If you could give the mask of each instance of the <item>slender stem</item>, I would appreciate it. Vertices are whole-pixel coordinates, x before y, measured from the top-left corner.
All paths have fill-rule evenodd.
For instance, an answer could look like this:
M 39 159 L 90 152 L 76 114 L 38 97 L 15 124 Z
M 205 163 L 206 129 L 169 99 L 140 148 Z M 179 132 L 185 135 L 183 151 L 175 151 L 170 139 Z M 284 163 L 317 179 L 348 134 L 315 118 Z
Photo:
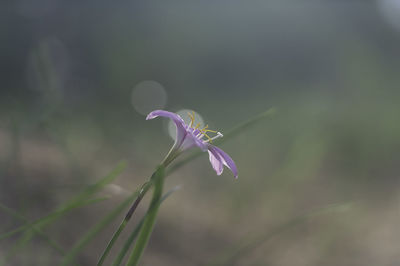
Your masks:
M 132 243 L 139 233 L 142 227 L 145 217 L 137 224 L 137 225 L 134 230 L 128 238 L 117 257 L 113 263 L 112 266 L 117 266 L 121 265 L 122 262 Z
M 107 245 L 104 251 L 97 264 L 97 266 L 101 266 L 104 262 L 114 244 L 126 226 L 128 222 L 137 208 L 139 204 L 147 192 L 153 184 L 156 173 L 157 175 L 158 168 L 152 175 L 149 181 L 143 184 L 141 188 L 138 196 L 127 213 L 125 217 Z M 176 149 L 174 145 L 168 153 L 161 164 L 163 168 L 167 167 L 175 158 L 179 156 L 180 151 Z
M 136 209 L 139 204 L 143 198 L 144 196 L 151 187 L 153 185 L 153 181 L 158 169 L 152 174 L 150 181 L 149 181 L 143 184 L 141 188 L 139 196 L 137 198 L 127 213 L 125 217 L 124 221 L 129 221 Z M 164 159 L 161 164 L 163 168 L 166 168 L 180 153 L 178 149 L 176 149 L 175 144 L 170 150 L 167 155 Z
M 164 169 L 165 171 L 164 165 L 159 166 L 153 179 L 154 181 L 154 190 L 152 200 L 150 205 L 146 216 L 144 221 L 136 243 L 129 259 L 126 265 L 129 266 L 134 266 L 138 265 L 140 259 L 146 246 L 152 232 L 156 219 L 162 194 L 164 179 Z
M 114 234 L 112 238 L 109 242 L 102 255 L 99 260 L 97 264 L 97 266 L 103 265 L 104 262 L 112 247 L 119 236 L 127 224 L 127 220 L 124 219 L 120 225 L 117 230 Z
M 138 205 L 144 196 L 151 186 L 153 182 L 152 179 L 151 180 L 143 184 L 136 199 L 118 228 L 113 235 L 111 239 L 107 245 L 104 251 L 97 264 L 97 266 L 101 266 L 104 262 L 112 247 L 126 226 L 128 222 L 132 216 Z M 152 174 L 152 178 L 154 176 L 156 172 Z
M 117 257 L 114 261 L 112 265 L 115 266 L 119 266 L 124 258 L 130 247 L 137 236 L 141 228 L 146 217 L 145 215 L 136 226 L 134 230 L 126 241 L 119 253 Z M 178 186 L 168 191 L 161 199 L 158 205 L 157 206 L 159 205 L 165 200 L 174 192 L 180 188 L 180 186 Z M 154 205 L 153 208 L 155 207 Z
M 124 219 L 125 222 L 129 221 L 136 209 L 138 205 L 143 198 L 147 191 L 148 191 L 152 184 L 152 182 L 151 180 L 143 184 L 140 190 L 139 194 L 137 198 L 127 213 Z M 154 172 L 152 176 L 155 174 Z
M 156 173 L 157 174 L 158 168 L 152 175 L 149 181 L 143 184 L 136 199 L 130 208 L 125 217 L 107 245 L 96 266 L 101 266 L 104 262 L 114 244 L 126 226 L 128 222 L 131 218 L 144 196 L 153 184 L 155 177 Z M 163 168 L 170 164 L 180 153 L 178 149 L 174 146 L 170 150 L 165 158 L 161 164 Z

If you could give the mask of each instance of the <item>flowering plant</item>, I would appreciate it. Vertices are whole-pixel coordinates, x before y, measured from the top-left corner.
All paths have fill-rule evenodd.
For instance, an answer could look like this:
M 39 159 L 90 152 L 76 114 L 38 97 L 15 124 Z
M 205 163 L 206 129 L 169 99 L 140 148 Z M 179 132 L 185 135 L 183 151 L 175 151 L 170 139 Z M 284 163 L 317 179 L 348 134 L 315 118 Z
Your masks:
M 169 166 L 179 155 L 185 151 L 194 147 L 199 147 L 201 151 L 208 152 L 211 165 L 218 175 L 222 174 L 224 165 L 231 170 L 236 179 L 238 176 L 238 170 L 232 158 L 221 149 L 212 144 L 215 139 L 223 138 L 223 134 L 217 131 L 211 130 L 206 126 L 200 129 L 200 123 L 195 126 L 195 117 L 194 112 L 189 114 L 190 122 L 186 124 L 182 117 L 174 113 L 162 110 L 155 110 L 148 114 L 145 120 L 149 120 L 159 117 L 165 117 L 171 119 L 176 127 L 176 136 L 174 144 L 164 159 L 152 175 L 149 181 L 143 184 L 141 188 L 132 195 L 135 199 L 131 207 L 120 225 L 106 247 L 97 265 L 99 266 L 103 264 L 112 247 L 122 232 L 144 196 L 151 187 L 154 187 L 152 200 L 146 214 L 138 224 L 126 241 L 122 249 L 112 264 L 116 266 L 121 264 L 131 245 L 136 241 L 126 265 L 137 265 L 150 237 L 156 218 L 159 206 L 175 189 L 171 190 L 162 196 L 163 183 L 166 176 L 197 156 L 200 153 L 195 153 L 171 167 L 166 174 L 165 168 Z M 275 113 L 275 109 L 272 108 L 238 125 L 225 134 L 224 141 L 253 124 Z M 212 137 L 208 136 L 212 133 L 216 135 Z
M 164 160 L 163 164 L 166 166 L 181 153 L 186 150 L 197 146 L 203 151 L 208 151 L 211 165 L 218 175 L 222 174 L 224 165 L 231 170 L 236 178 L 238 177 L 237 167 L 231 157 L 219 148 L 211 144 L 213 140 L 224 136 L 220 132 L 208 129 L 208 124 L 202 129 L 200 129 L 200 123 L 195 126 L 195 116 L 194 112 L 188 114 L 191 120 L 188 126 L 179 115 L 174 113 L 162 110 L 157 110 L 152 112 L 147 116 L 146 121 L 160 116 L 169 118 L 175 123 L 176 129 L 176 135 L 175 142 L 170 152 Z M 217 135 L 213 137 L 208 136 L 208 132 L 214 133 Z

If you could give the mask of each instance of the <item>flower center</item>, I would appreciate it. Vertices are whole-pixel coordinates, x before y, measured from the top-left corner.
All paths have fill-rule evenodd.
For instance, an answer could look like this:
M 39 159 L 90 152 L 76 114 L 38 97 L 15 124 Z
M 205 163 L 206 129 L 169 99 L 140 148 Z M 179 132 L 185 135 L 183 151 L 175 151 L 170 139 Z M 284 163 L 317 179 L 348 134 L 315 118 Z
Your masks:
M 192 110 L 192 113 L 188 113 L 188 115 L 191 121 L 190 120 L 189 128 L 191 128 L 194 130 L 191 132 L 195 133 L 196 132 L 197 134 L 195 136 L 200 139 L 204 139 L 202 138 L 204 137 L 208 138 L 203 142 L 210 142 L 210 143 L 214 140 L 220 137 L 223 137 L 223 134 L 217 131 L 212 130 L 208 129 L 208 125 L 207 125 L 202 129 L 198 128 L 200 127 L 200 123 L 199 123 L 194 127 L 193 127 L 195 123 L 195 114 Z M 215 133 L 217 135 L 213 137 L 208 136 L 207 132 Z

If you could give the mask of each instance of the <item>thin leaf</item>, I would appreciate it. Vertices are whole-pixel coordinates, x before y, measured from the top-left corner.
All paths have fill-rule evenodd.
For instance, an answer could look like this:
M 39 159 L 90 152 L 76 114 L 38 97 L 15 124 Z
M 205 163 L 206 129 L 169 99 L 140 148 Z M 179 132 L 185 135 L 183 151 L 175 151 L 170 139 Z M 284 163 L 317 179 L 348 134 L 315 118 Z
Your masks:
M 106 176 L 94 184 L 89 186 L 82 192 L 77 196 L 68 202 L 66 205 L 71 204 L 73 204 L 87 198 L 97 192 L 105 186 L 115 180 L 117 176 L 121 174 L 122 172 L 126 167 L 126 162 L 122 161 Z
M 235 136 L 266 118 L 272 118 L 276 113 L 276 108 L 272 108 L 268 110 L 257 115 L 256 116 L 241 123 L 224 133 L 224 137 L 218 139 L 213 142 L 214 145 L 218 146 Z M 204 152 L 200 151 L 195 151 L 184 159 L 172 165 L 166 173 L 166 177 L 167 176 L 174 172 L 186 164 L 200 156 Z
M 104 217 L 101 221 L 96 224 L 78 241 L 66 255 L 62 261 L 61 265 L 71 265 L 73 262 L 77 254 L 86 247 L 87 244 L 101 231 L 109 224 L 126 208 L 130 205 L 135 198 L 137 198 L 139 191 L 137 191 L 132 194 L 115 208 L 114 210 Z
M 140 220 L 140 221 L 136 226 L 134 230 L 124 244 L 124 245 L 112 265 L 115 266 L 119 266 L 122 262 L 133 242 L 137 236 L 142 226 L 144 221 L 147 214 Z M 161 200 L 159 204 L 159 205 L 165 200 L 174 192 L 181 188 L 178 186 L 165 193 Z M 98 266 L 100 265 L 99 263 Z
M 30 228 L 33 226 L 38 225 L 45 225 L 51 222 L 55 219 L 77 208 L 102 201 L 108 198 L 101 197 L 103 198 L 98 198 L 92 199 L 85 201 L 76 203 L 67 207 L 62 208 L 57 210 L 52 213 L 33 222 L 29 224 L 21 226 L 13 230 L 6 233 L 1 234 L 0 236 L 0 240 L 11 236 L 15 234 Z
M 151 178 L 149 182 L 144 183 L 140 189 L 139 190 L 138 195 L 131 207 L 125 216 L 125 217 L 107 245 L 102 255 L 99 260 L 97 265 L 99 266 L 103 264 L 106 257 L 110 251 L 115 242 L 118 238 L 126 226 L 128 222 L 132 216 L 137 207 L 150 187 L 152 186 L 153 182 L 153 178 Z M 156 174 L 154 173 L 153 173 L 152 177 Z
M 215 261 L 208 264 L 208 265 L 213 266 L 234 265 L 236 261 L 262 245 L 263 243 L 295 226 L 305 222 L 311 218 L 320 215 L 330 212 L 335 211 L 347 211 L 351 207 L 353 203 L 340 203 L 336 204 L 332 204 L 322 208 L 299 216 L 294 218 L 286 223 L 279 226 L 273 230 L 268 232 L 265 234 L 257 237 L 251 241 L 247 243 L 240 246 L 234 248 L 221 258 L 220 258 Z
M 13 245 L 10 251 L 5 255 L 0 264 L 1 265 L 6 265 L 7 261 L 12 257 L 18 253 L 18 249 L 19 250 L 23 247 L 29 242 L 33 235 L 33 231 L 31 230 L 27 230 L 23 237 L 20 238 L 15 245 Z
M 45 233 L 42 230 L 35 226 L 31 226 L 32 230 L 34 231 L 47 241 L 51 247 L 52 247 L 60 253 L 60 254 L 64 255 L 65 253 L 63 249 L 59 244 L 54 241 Z M 26 225 L 29 225 L 30 223 L 28 219 L 24 216 L 18 212 L 8 207 L 1 203 L 0 204 L 0 209 L 1 209 L 14 217 L 26 223 Z
M 148 209 L 148 211 L 138 236 L 138 238 L 130 257 L 126 265 L 129 266 L 134 266 L 138 265 L 138 264 L 150 237 L 154 227 L 162 195 L 163 186 L 165 177 L 165 169 L 163 165 L 159 166 L 153 179 L 154 187 L 152 200 Z
M 24 230 L 31 227 L 31 226 L 40 224 L 43 226 L 52 222 L 68 212 L 76 208 L 84 206 L 88 204 L 94 203 L 105 199 L 101 198 L 92 200 L 85 200 L 111 182 L 123 171 L 126 166 L 126 162 L 120 162 L 109 174 L 93 185 L 89 186 L 82 192 L 77 196 L 70 200 L 54 211 L 44 217 L 39 219 L 28 225 L 22 226 L 11 231 L 0 235 L 0 240 L 6 238 Z

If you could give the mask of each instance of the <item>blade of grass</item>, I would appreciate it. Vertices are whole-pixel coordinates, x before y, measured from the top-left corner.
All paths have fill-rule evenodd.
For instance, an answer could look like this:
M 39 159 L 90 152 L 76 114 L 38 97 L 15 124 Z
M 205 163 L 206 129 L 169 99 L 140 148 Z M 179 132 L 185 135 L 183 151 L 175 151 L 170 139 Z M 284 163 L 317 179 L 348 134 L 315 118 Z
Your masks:
M 103 187 L 113 181 L 123 170 L 126 166 L 126 162 L 123 161 L 118 164 L 109 174 L 93 185 L 89 186 L 82 192 L 77 196 L 72 199 L 51 213 L 42 218 L 39 219 L 29 225 L 25 225 L 6 233 L 0 234 L 0 240 L 6 238 L 24 230 L 28 228 L 33 225 L 42 224 L 48 224 L 52 222 L 63 215 L 74 209 L 91 203 L 97 202 L 100 200 L 98 199 L 84 201 Z
M 74 209 L 105 200 L 106 198 L 102 197 L 104 198 L 98 198 L 92 199 L 85 201 L 76 203 L 67 207 L 59 209 L 52 213 L 29 224 L 21 226 L 11 231 L 4 233 L 0 235 L 0 240 L 4 239 L 22 231 L 28 229 L 33 226 L 38 225 L 46 224 L 54 220 L 54 219 L 63 215 Z
M 0 265 L 2 265 L 6 263 L 12 256 L 17 255 L 19 250 L 23 249 L 26 245 L 30 243 L 33 238 L 37 233 L 36 230 L 32 229 L 36 228 L 41 231 L 48 224 L 56 219 L 60 217 L 61 216 L 56 216 L 55 218 L 48 220 L 44 220 L 40 221 L 37 225 L 28 224 L 26 229 L 22 231 L 24 231 L 24 233 L 19 239 L 11 248 L 3 260 L 3 264 L 0 263 Z M 105 199 L 107 198 L 100 198 L 99 200 L 94 201 L 95 203 Z M 65 253 L 63 249 L 62 250 L 62 255 L 66 254 Z M 47 236 L 47 235 L 43 236 L 46 240 Z M 50 242 L 54 244 L 54 243 L 51 239 Z
M 133 243 L 141 229 L 142 228 L 145 217 L 144 216 L 136 226 L 134 230 L 130 235 L 124 244 L 116 259 L 114 261 L 112 265 L 114 266 L 119 265 L 121 264 L 129 249 Z
M 134 240 L 137 236 L 142 226 L 147 213 L 146 214 L 140 221 L 136 226 L 134 230 L 124 244 L 123 248 L 121 250 L 112 265 L 115 266 L 120 265 L 127 252 L 131 246 Z M 171 194 L 180 189 L 180 185 L 170 190 L 166 193 L 164 195 L 161 199 L 159 203 L 159 205 L 171 195 Z M 104 258 L 102 257 L 97 265 L 100 266 L 102 265 L 105 259 L 105 258 L 110 250 L 108 250 L 108 251 Z
M 13 256 L 17 254 L 20 249 L 32 238 L 33 234 L 33 230 L 30 230 L 30 229 L 26 231 L 26 234 L 18 240 L 16 244 L 12 246 L 10 250 L 1 260 L 0 265 L 6 265 L 7 261 Z
M 241 123 L 224 133 L 224 137 L 218 139 L 213 142 L 214 145 L 218 146 L 227 141 L 238 134 L 256 124 L 264 119 L 273 117 L 276 113 L 276 108 L 272 108 L 255 116 Z M 166 177 L 167 176 L 174 172 L 186 164 L 200 156 L 204 152 L 200 151 L 195 151 L 197 152 L 192 152 L 192 154 L 188 156 L 184 159 L 172 165 L 166 173 Z
M 109 224 L 126 208 L 127 208 L 138 195 L 140 191 L 136 191 L 133 193 L 100 221 L 91 228 L 72 248 L 66 255 L 62 261 L 60 265 L 71 265 L 73 262 L 76 256 L 93 238 Z
M 155 224 L 160 202 L 161 200 L 164 181 L 165 173 L 165 167 L 161 164 L 157 169 L 154 176 L 154 185 L 153 196 L 145 218 L 142 226 L 139 233 L 138 238 L 131 254 L 126 265 L 129 266 L 134 266 L 138 265 L 138 264 L 150 237 L 153 230 Z
M 282 233 L 295 226 L 305 222 L 311 218 L 326 213 L 334 211 L 341 211 L 348 210 L 352 206 L 353 202 L 344 203 L 332 204 L 327 206 L 296 217 L 286 223 L 279 226 L 273 230 L 265 234 L 260 236 L 245 244 L 234 248 L 221 258 L 214 261 L 207 265 L 213 266 L 234 265 L 239 258 L 244 256 L 260 246 L 267 241 L 279 234 Z
M 107 175 L 103 178 L 94 184 L 89 186 L 82 192 L 67 203 L 66 205 L 83 200 L 83 199 L 87 198 L 97 192 L 105 186 L 115 180 L 118 175 L 122 173 L 122 172 L 126 167 L 126 162 L 122 161 Z
M 143 198 L 145 194 L 152 185 L 153 183 L 153 178 L 151 178 L 149 182 L 144 183 L 140 189 L 139 190 L 138 195 L 133 204 L 125 216 L 125 217 L 118 228 L 113 235 L 111 239 L 107 245 L 103 253 L 98 262 L 98 265 L 102 265 L 106 257 L 110 251 L 112 247 L 126 226 L 128 222 L 132 216 L 138 205 Z M 153 173 L 152 177 L 156 174 L 154 173 Z
M 52 247 L 56 250 L 62 255 L 66 254 L 65 253 L 65 252 L 61 246 L 50 238 L 49 236 L 40 229 L 35 226 L 32 226 L 32 230 L 33 230 L 39 235 L 47 241 L 51 247 Z M 29 225 L 30 223 L 28 219 L 24 216 L 18 212 L 8 207 L 1 203 L 0 204 L 0 209 L 14 217 L 26 223 L 26 225 Z

